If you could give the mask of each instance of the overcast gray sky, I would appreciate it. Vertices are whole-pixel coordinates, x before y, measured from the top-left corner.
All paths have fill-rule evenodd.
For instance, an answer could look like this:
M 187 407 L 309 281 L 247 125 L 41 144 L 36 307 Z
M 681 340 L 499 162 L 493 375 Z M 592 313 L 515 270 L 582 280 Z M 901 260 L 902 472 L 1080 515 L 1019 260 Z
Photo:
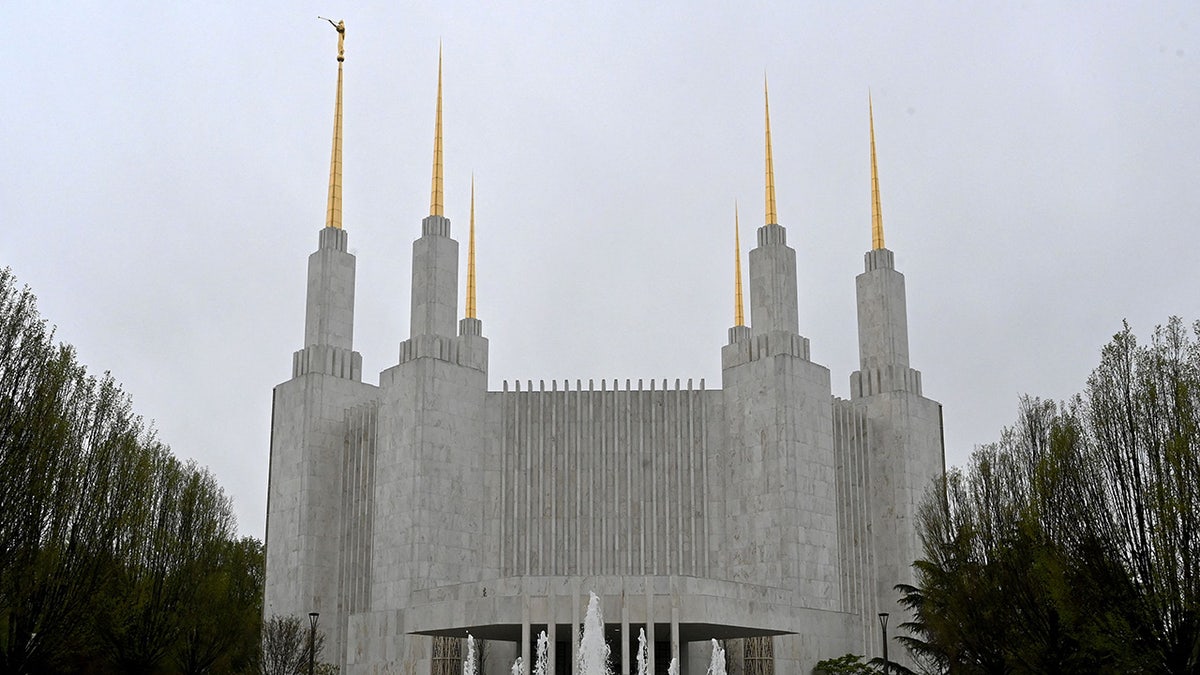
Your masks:
M 870 243 L 867 93 L 873 93 L 886 240 L 907 280 L 912 364 L 924 373 L 925 394 L 944 403 L 948 462 L 957 464 L 1013 420 L 1019 393 L 1063 398 L 1081 389 L 1101 347 L 1127 318 L 1142 338 L 1171 315 L 1200 319 L 1196 232 L 1200 222 L 1200 3 L 699 3 L 350 3 L 330 2 L 42 3 L 6 7 L 0 53 L 0 260 L 37 293 L 42 311 L 93 371 L 111 370 L 178 455 L 209 466 L 234 499 L 242 533 L 263 536 L 272 386 L 290 377 L 291 353 L 302 345 L 306 261 L 324 221 L 336 67 L 336 34 L 317 14 L 346 19 L 344 221 L 358 262 L 356 340 L 368 382 L 393 363 L 408 326 L 411 245 L 428 210 L 438 40 L 445 48 L 446 210 L 465 254 L 470 173 L 476 174 L 480 317 L 491 344 L 490 387 L 505 379 L 696 378 L 720 386 L 719 352 L 731 322 L 733 201 L 741 203 L 744 252 L 763 217 L 763 73 L 769 76 L 779 219 L 797 253 L 802 331 L 842 397 L 857 363 L 854 281 Z

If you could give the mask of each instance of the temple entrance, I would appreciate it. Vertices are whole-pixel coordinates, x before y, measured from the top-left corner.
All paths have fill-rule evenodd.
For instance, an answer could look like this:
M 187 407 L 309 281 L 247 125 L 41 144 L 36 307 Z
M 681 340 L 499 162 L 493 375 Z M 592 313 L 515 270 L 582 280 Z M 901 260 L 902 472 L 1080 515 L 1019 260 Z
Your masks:
M 775 675 L 774 638 L 768 635 L 737 636 L 738 627 L 692 623 L 679 625 L 679 675 L 698 675 L 705 672 L 710 661 L 711 639 L 716 638 L 726 653 L 726 668 L 731 675 Z M 520 640 L 523 633 L 521 624 L 497 624 L 470 627 L 469 632 L 476 637 L 475 655 L 478 675 L 511 675 L 513 662 L 527 647 L 529 657 L 528 669 L 532 672 L 537 662 L 537 638 L 544 629 L 550 633 L 546 624 L 530 623 L 527 629 L 530 638 L 527 646 Z M 605 623 L 604 638 L 609 648 L 608 663 L 612 673 L 619 675 L 624 672 L 636 675 L 639 636 L 645 625 L 631 622 L 624 631 L 620 623 Z M 464 637 L 432 634 L 429 675 L 461 675 L 468 649 Z M 575 657 L 577 650 L 571 639 L 573 625 L 558 623 L 554 628 L 553 656 L 546 671 L 552 675 L 573 675 L 576 671 Z M 671 634 L 671 624 L 654 623 L 653 660 L 650 671 L 655 675 L 666 675 L 672 657 L 671 641 L 663 638 Z

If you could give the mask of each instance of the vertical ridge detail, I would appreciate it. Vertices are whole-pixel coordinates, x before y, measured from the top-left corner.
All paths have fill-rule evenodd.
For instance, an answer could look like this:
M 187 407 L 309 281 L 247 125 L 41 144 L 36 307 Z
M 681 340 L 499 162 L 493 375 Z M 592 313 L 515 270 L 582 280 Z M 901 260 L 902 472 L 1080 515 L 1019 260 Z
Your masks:
M 646 388 L 606 380 L 574 388 L 517 383 L 515 390 L 505 385 L 502 402 L 500 507 L 501 563 L 505 576 L 669 574 L 695 574 L 707 568 L 708 505 L 701 497 L 707 480 L 705 465 L 707 433 L 702 392 L 687 384 L 651 380 Z

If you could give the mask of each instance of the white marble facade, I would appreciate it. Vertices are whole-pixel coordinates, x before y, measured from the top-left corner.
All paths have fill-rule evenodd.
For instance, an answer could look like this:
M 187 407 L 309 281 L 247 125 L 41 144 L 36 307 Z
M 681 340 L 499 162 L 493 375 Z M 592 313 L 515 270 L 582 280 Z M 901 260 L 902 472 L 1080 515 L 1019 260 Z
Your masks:
M 274 391 L 267 532 L 266 615 L 319 613 L 329 636 L 327 656 L 347 673 L 429 673 L 432 635 L 477 635 L 493 646 L 489 670 L 502 673 L 542 629 L 550 631 L 559 652 L 572 648 L 589 590 L 599 594 L 614 635 L 633 636 L 644 627 L 657 649 L 681 658 L 687 673 L 704 673 L 706 641 L 771 635 L 778 673 L 807 673 L 818 660 L 850 653 L 879 654 L 877 612 L 903 615 L 892 586 L 911 581 L 910 562 L 920 554 L 914 524 L 917 502 L 943 467 L 940 404 L 921 396 L 920 373 L 909 368 L 904 283 L 887 248 L 870 251 L 857 282 L 861 369 L 851 375 L 851 400 L 832 397 L 829 370 L 811 361 L 797 322 L 795 255 L 780 224 L 763 226 L 749 260 L 751 326 L 733 328 L 721 354 L 722 382 L 652 380 L 513 382 L 487 390 L 488 343 L 478 319 L 458 320 L 458 248 L 445 217 L 429 216 L 414 244 L 411 337 L 400 345 L 398 363 L 380 374 L 377 386 L 361 382 L 361 359 L 352 347 L 355 258 L 346 251 L 346 231 L 326 227 L 310 260 L 305 345 L 293 357 L 293 376 Z M 613 665 L 619 674 L 631 671 L 629 639 L 613 644 Z

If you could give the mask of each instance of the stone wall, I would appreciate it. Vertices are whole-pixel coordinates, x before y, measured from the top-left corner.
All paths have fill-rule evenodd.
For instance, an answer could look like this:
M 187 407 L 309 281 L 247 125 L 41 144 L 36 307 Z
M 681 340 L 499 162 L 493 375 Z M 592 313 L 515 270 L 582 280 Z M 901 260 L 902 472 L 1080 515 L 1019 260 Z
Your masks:
M 534 390 L 531 382 L 488 394 L 488 406 L 499 407 L 500 428 L 487 432 L 497 446 L 490 460 L 500 465 L 499 484 L 490 486 L 499 496 L 500 508 L 495 515 L 501 575 L 685 574 L 705 577 L 715 573 L 712 531 L 710 463 L 723 438 L 721 419 L 709 413 L 720 394 L 676 380 L 672 389 L 666 381 L 620 385 L 602 380 L 597 388 L 594 382 L 545 386 L 544 381 Z

